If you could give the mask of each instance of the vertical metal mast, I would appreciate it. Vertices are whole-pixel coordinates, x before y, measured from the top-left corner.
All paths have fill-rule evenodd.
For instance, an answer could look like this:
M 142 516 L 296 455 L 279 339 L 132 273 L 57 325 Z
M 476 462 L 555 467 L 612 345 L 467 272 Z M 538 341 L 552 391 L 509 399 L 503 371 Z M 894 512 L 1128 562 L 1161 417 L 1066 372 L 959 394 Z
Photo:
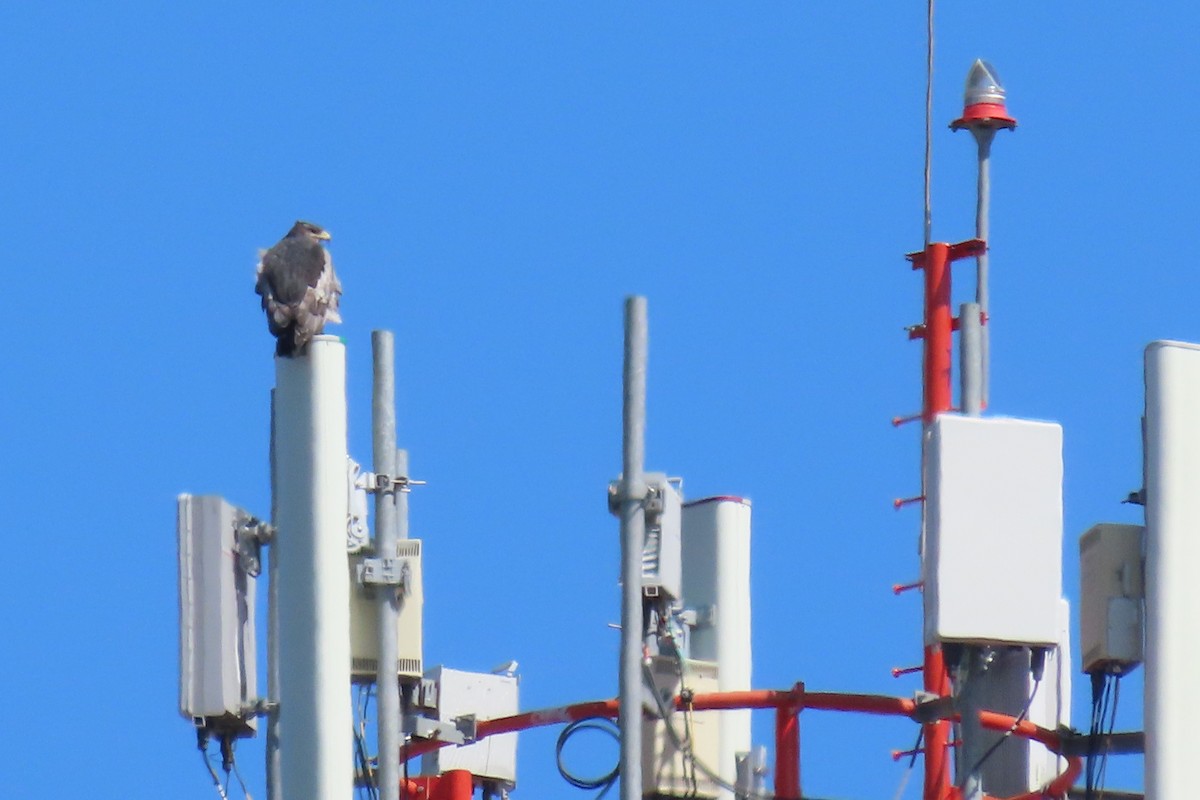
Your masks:
M 1009 114 L 1005 105 L 1006 92 L 994 67 L 987 61 L 977 59 L 968 72 L 964 94 L 964 114 L 950 124 L 952 130 L 969 129 L 977 142 L 978 169 L 977 178 L 976 238 L 989 243 L 990 189 L 990 152 L 995 133 L 1001 129 L 1015 129 L 1017 123 Z M 987 407 L 990 395 L 990 326 L 986 324 L 989 315 L 988 274 L 989 269 L 988 252 L 986 248 L 977 256 L 977 273 L 976 298 L 984 323 L 980 339 L 981 378 L 980 383 L 981 405 Z
M 949 410 L 952 405 L 951 373 L 952 351 L 951 287 L 947 244 L 931 242 L 923 253 L 924 285 L 923 400 L 922 417 L 923 427 L 927 429 L 939 413 Z M 949 724 L 942 720 L 924 725 L 925 753 L 924 800 L 943 800 L 949 788 L 950 778 L 947 751 L 949 740 Z M 923 660 L 923 689 L 932 695 L 945 696 L 949 690 L 942 650 L 938 645 L 925 645 Z M 925 469 L 922 465 L 922 497 L 927 495 Z M 924 510 L 922 516 L 922 558 L 924 558 Z
M 990 152 L 996 129 L 988 128 L 973 131 L 977 142 L 978 158 L 977 183 L 976 238 L 989 243 L 990 189 Z M 987 407 L 990 395 L 990 326 L 982 326 L 979 341 L 979 357 L 980 365 L 979 390 L 981 407 Z M 985 319 L 989 308 L 988 279 L 989 261 L 987 247 L 977 256 L 976 303 Z
M 641 752 L 642 688 L 641 666 L 643 641 L 642 615 L 641 560 L 645 529 L 643 502 L 647 491 L 644 479 L 644 454 L 647 356 L 648 344 L 646 298 L 633 296 L 626 299 L 624 321 L 623 411 L 623 464 L 619 506 L 620 519 L 622 595 L 619 687 L 620 771 L 620 800 L 642 800 Z
M 960 314 L 962 381 L 961 407 L 965 414 L 977 417 L 988 404 L 990 393 L 990 327 L 987 323 L 989 308 L 988 281 L 989 263 L 988 254 L 990 203 L 990 150 L 996 131 L 1003 128 L 1014 129 L 1017 121 L 1010 117 L 1004 104 L 1005 93 L 994 68 L 986 61 L 976 60 L 967 75 L 963 116 L 951 123 L 951 130 L 966 128 L 971 131 L 977 144 L 978 169 L 977 176 L 976 239 L 983 244 L 976 256 L 976 302 L 962 304 Z M 980 696 L 987 673 L 988 652 L 986 648 L 971 646 L 966 649 L 961 702 L 962 738 L 961 763 L 968 772 L 959 777 L 963 800 L 979 800 L 983 797 L 982 776 L 977 767 L 984 756 L 981 727 L 979 722 Z
M 346 483 L 347 431 L 345 383 L 345 347 L 337 336 L 316 336 L 301 355 L 276 358 L 275 439 L 278 576 L 278 608 L 287 610 L 278 617 L 278 655 L 281 668 L 279 718 L 284 740 L 281 762 L 283 793 L 290 800 L 340 800 L 353 794 L 353 762 L 347 734 L 351 730 L 349 608 L 350 593 L 346 546 L 348 503 Z
M 397 550 L 397 497 L 395 479 L 397 470 L 394 358 L 394 340 L 391 331 L 372 331 L 373 371 L 372 422 L 374 469 L 376 476 L 388 476 L 387 486 L 380 485 L 376 493 L 375 549 L 377 559 L 395 559 Z M 380 800 L 398 800 L 399 795 L 400 699 L 396 666 L 398 654 L 397 628 L 398 600 L 395 586 L 376 586 L 378 606 L 379 654 L 377 670 L 377 738 Z
M 974 239 L 954 244 L 936 242 L 929 244 L 923 251 L 907 254 L 914 268 L 924 271 L 924 322 L 911 330 L 910 337 L 923 339 L 923 398 L 921 420 L 927 430 L 937 415 L 952 409 L 952 334 L 954 323 L 951 310 L 951 262 L 977 254 L 984 248 L 981 241 Z M 924 800 L 944 800 L 950 788 L 950 772 L 948 764 L 949 722 L 936 720 L 923 727 L 925 761 Z M 934 643 L 924 646 L 923 687 L 926 693 L 939 697 L 949 695 L 949 683 L 941 647 Z M 922 498 L 928 493 L 922 441 Z M 925 513 L 922 517 L 922 560 L 925 554 Z

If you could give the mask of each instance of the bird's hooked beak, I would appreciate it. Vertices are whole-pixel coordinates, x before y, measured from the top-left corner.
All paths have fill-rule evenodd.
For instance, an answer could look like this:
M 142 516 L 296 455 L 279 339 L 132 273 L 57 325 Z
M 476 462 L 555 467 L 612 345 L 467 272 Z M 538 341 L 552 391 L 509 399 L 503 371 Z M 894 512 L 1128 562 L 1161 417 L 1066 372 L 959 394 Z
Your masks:
M 331 239 L 331 235 L 328 231 L 322 230 L 320 232 L 315 234 L 316 238 L 322 240 L 326 240 L 326 241 Z

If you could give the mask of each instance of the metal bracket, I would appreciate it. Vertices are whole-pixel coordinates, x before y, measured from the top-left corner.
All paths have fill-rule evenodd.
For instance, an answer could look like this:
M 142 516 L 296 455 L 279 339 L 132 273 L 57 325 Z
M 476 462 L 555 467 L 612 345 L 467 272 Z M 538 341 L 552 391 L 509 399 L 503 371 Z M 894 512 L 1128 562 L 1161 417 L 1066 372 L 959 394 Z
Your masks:
M 261 574 L 262 562 L 261 551 L 263 545 L 271 543 L 274 539 L 276 531 L 275 527 L 254 517 L 239 515 L 235 523 L 235 538 L 239 568 L 252 577 L 257 577 Z
M 399 588 L 407 595 L 407 589 L 411 581 L 411 568 L 408 559 L 398 558 L 365 558 L 358 568 L 358 579 L 364 586 L 387 586 Z
M 1145 731 L 1116 732 L 1093 737 L 1089 734 L 1060 729 L 1061 754 L 1065 756 L 1086 756 L 1092 752 L 1099 752 L 1115 754 L 1136 754 L 1145 752 Z
M 418 683 L 416 704 L 425 709 L 436 709 L 439 701 L 439 687 L 436 680 L 425 678 L 421 678 Z
M 427 485 L 426 481 L 413 479 L 406 476 L 392 476 L 367 472 L 361 472 L 355 484 L 369 493 L 375 493 L 408 492 L 412 486 L 418 486 Z
M 1126 498 L 1122 500 L 1122 504 L 1130 504 L 1144 506 L 1146 505 L 1146 491 L 1144 487 L 1137 490 L 1129 492 Z
M 951 695 L 943 697 L 919 690 L 915 695 L 915 708 L 910 716 L 914 721 L 924 725 L 953 717 L 956 712 L 954 699 Z
M 265 717 L 277 712 L 280 706 L 279 701 L 273 701 L 263 698 L 261 698 L 242 707 L 242 712 L 244 716 Z
M 459 745 L 469 744 L 475 741 L 477 737 L 477 720 L 473 714 L 455 718 L 452 722 L 445 722 L 419 716 L 407 716 L 403 721 L 404 732 L 418 738 L 441 741 Z

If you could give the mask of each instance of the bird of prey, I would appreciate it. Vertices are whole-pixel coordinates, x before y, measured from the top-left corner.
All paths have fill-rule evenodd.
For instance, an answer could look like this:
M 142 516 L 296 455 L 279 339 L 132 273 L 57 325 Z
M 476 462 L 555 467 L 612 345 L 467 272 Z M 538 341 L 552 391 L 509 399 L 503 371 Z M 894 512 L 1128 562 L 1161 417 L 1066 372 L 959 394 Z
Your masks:
M 276 351 L 277 356 L 291 357 L 301 351 L 315 335 L 321 334 L 327 322 L 341 323 L 338 309 L 341 285 L 334 271 L 331 257 L 321 244 L 332 237 L 318 225 L 298 220 L 284 237 L 270 249 L 260 252 L 255 290 L 266 313 L 269 331 L 277 338 Z

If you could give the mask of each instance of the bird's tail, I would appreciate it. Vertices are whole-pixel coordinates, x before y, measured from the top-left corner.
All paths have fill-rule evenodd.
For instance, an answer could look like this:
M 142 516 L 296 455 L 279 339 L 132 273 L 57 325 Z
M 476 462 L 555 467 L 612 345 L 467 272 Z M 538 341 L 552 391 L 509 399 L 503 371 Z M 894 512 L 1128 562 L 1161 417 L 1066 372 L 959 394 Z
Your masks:
M 276 356 L 292 358 L 297 351 L 295 336 L 295 328 L 289 327 L 280 331 L 277 336 L 275 352 Z

